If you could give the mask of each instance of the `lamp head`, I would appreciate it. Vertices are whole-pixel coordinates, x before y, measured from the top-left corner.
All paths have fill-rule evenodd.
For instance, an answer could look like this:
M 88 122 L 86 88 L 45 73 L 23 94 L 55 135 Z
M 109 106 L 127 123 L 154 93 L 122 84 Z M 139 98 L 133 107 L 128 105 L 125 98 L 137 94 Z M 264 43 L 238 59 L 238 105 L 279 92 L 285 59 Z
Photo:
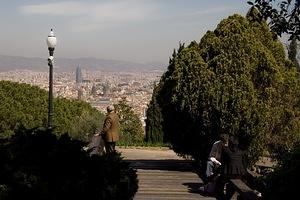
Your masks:
M 48 36 L 46 42 L 47 40 L 47 45 L 49 50 L 50 56 L 53 56 L 53 53 L 57 43 L 57 39 L 54 34 L 53 30 L 52 28 Z

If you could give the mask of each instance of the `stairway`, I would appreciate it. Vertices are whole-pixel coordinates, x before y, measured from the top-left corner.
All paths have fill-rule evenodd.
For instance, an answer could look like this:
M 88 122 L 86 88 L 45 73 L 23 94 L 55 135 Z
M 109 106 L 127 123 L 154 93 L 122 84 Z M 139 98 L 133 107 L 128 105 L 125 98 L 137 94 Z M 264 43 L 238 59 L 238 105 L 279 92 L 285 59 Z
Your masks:
M 196 173 L 192 173 L 191 161 L 189 161 L 177 156 L 172 150 L 166 149 L 119 149 L 119 150 L 124 158 L 133 168 L 137 169 L 137 171 L 139 182 L 139 188 L 133 200 L 205 200 L 216 199 L 213 197 L 203 196 L 199 193 L 198 189 L 203 183 Z

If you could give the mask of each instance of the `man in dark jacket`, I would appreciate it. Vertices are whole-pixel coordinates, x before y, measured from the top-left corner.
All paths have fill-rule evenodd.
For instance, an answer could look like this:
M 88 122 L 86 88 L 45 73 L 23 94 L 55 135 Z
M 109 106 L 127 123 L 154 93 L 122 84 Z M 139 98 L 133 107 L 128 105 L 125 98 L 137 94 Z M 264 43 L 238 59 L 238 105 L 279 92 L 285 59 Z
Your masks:
M 119 118 L 117 114 L 115 112 L 114 106 L 111 105 L 107 107 L 107 115 L 105 120 L 103 126 L 102 132 L 104 136 L 106 153 L 110 154 L 111 153 L 115 152 L 115 144 L 119 139 Z

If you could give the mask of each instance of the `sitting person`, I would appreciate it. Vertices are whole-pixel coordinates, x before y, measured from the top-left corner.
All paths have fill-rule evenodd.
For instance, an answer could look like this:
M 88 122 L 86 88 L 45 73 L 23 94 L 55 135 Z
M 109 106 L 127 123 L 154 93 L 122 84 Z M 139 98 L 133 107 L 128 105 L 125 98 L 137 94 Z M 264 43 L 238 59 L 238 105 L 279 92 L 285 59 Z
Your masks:
M 224 147 L 223 149 L 224 157 L 223 155 L 224 161 L 224 166 L 222 175 L 223 185 L 229 182 L 230 179 L 240 179 L 245 180 L 246 173 L 246 169 L 245 158 L 246 151 L 240 149 L 239 146 L 239 142 L 236 136 L 231 136 L 229 140 L 228 147 Z M 226 196 L 229 197 L 232 195 L 232 191 L 229 190 L 231 189 L 225 186 L 226 188 Z
M 219 174 L 218 171 L 220 171 L 221 162 L 221 158 L 222 152 L 224 146 L 227 146 L 228 139 L 228 135 L 226 134 L 221 134 L 220 137 L 220 139 L 214 143 L 210 152 L 207 163 L 206 176 L 208 180 L 208 183 L 205 185 L 199 188 L 200 191 L 212 194 L 215 192 L 216 188 L 217 179 Z
M 89 151 L 89 152 L 91 156 L 94 155 L 103 155 L 104 153 L 104 147 L 105 145 L 103 137 L 100 133 L 101 132 L 95 131 L 92 137 L 90 142 L 87 147 L 84 148 L 84 150 Z

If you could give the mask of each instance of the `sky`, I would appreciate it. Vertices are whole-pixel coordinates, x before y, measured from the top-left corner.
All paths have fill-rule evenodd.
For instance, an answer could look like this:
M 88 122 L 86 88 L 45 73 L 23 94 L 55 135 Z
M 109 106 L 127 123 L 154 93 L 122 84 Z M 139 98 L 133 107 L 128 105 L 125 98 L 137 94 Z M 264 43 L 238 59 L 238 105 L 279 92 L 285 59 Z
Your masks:
M 199 41 L 206 31 L 215 29 L 220 20 L 236 13 L 245 15 L 249 7 L 245 1 L 237 0 L 74 0 L 70 1 L 66 0 L 2 0 L 0 8 L 0 55 L 5 55 L 31 57 L 48 57 L 46 39 L 52 27 L 58 42 L 55 51 L 55 57 L 76 58 L 91 57 L 103 59 L 121 60 L 144 63 L 151 62 L 167 63 L 174 49 L 178 48 L 180 42 L 187 44 L 194 40 Z

